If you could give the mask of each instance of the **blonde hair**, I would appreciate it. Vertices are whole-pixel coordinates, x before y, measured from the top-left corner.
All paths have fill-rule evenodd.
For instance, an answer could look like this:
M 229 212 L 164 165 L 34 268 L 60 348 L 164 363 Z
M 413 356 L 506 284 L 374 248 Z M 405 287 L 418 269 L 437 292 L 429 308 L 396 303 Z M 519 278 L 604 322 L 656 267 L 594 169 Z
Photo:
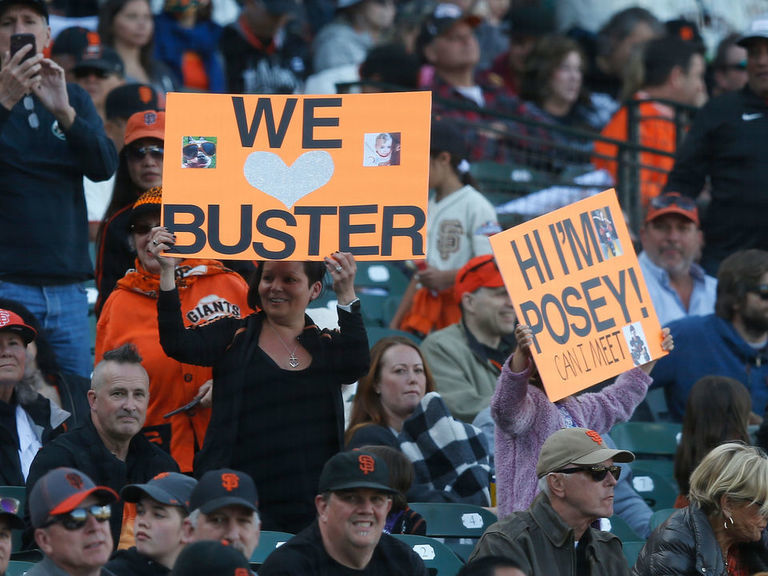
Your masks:
M 761 505 L 761 513 L 768 514 L 768 457 L 761 449 L 741 443 L 731 442 L 716 447 L 706 455 L 691 474 L 689 498 L 691 505 L 699 506 L 709 517 L 722 512 L 721 500 L 723 496 L 735 502 L 754 503 Z

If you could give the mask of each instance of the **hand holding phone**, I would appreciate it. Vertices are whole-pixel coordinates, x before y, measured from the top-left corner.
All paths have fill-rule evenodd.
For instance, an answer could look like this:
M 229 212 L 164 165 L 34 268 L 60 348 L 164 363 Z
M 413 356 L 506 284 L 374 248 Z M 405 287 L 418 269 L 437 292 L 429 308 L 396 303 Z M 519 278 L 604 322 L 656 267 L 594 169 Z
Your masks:
M 34 34 L 28 33 L 20 33 L 11 35 L 10 43 L 11 57 L 12 57 L 22 48 L 27 45 L 31 45 L 32 47 L 23 57 L 20 63 L 36 55 L 36 43 Z

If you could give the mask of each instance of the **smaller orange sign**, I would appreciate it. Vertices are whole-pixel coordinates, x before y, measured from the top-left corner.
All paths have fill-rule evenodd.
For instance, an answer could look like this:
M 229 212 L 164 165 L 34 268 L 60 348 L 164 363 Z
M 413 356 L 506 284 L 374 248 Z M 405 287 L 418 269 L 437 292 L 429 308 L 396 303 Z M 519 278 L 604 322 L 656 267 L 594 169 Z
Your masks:
M 534 336 L 533 356 L 549 399 L 555 401 L 666 354 L 661 347 L 661 329 L 641 272 L 614 190 L 608 190 L 492 236 L 489 240 L 520 322 L 530 326 Z
M 277 96 L 170 93 L 167 100 L 163 189 L 163 224 L 177 235 L 177 244 L 169 253 L 192 257 L 224 259 L 319 260 L 337 250 L 352 252 L 358 260 L 395 260 L 425 257 L 425 243 L 431 95 L 426 92 L 410 93 L 337 95 L 329 96 Z

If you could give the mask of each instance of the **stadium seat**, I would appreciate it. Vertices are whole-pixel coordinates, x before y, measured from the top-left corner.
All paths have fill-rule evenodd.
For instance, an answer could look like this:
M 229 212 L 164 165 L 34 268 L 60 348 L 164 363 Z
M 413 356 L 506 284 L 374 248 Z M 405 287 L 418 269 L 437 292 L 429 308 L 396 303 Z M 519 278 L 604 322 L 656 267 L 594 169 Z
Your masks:
M 4 576 L 22 576 L 34 566 L 34 562 L 14 561 L 10 561 L 7 569 Z
M 425 536 L 412 535 L 406 534 L 394 534 L 392 536 L 404 542 L 408 545 L 421 557 L 431 576 L 455 576 L 463 565 L 462 561 L 444 544 L 436 539 Z
M 640 552 L 645 545 L 645 541 L 622 541 L 623 552 L 626 560 L 630 569 L 631 570 L 635 563 Z
M 610 523 L 610 532 L 618 537 L 622 542 L 627 541 L 634 541 L 642 539 L 629 525 L 627 522 L 617 515 L 614 515 L 608 519 Z
M 271 553 L 277 548 L 292 538 L 293 534 L 277 531 L 261 531 L 258 546 L 254 551 L 249 561 L 251 565 L 257 566 L 262 564 Z
M 632 480 L 634 489 L 641 495 L 651 508 L 655 511 L 673 507 L 678 494 L 678 489 L 673 479 L 657 471 L 654 466 L 646 468 L 639 464 L 633 464 L 633 478 Z
M 675 508 L 665 508 L 655 511 L 652 515 L 649 524 L 651 531 L 655 530 L 657 528 L 667 520 L 676 510 Z
M 425 519 L 427 535 L 434 538 L 446 539 L 445 544 L 460 558 L 466 562 L 479 538 L 490 525 L 497 521 L 496 515 L 482 507 L 470 504 L 454 503 L 409 503 L 410 507 Z
M 619 448 L 632 451 L 637 458 L 674 458 L 677 447 L 677 438 L 681 431 L 681 424 L 675 423 L 653 422 L 625 422 L 614 425 L 609 434 Z
M 368 337 L 369 347 L 373 347 L 374 344 L 385 337 L 396 336 L 400 336 L 408 338 L 418 345 L 421 341 L 417 336 L 409 332 L 391 329 L 379 326 L 372 326 L 366 325 L 366 330 Z

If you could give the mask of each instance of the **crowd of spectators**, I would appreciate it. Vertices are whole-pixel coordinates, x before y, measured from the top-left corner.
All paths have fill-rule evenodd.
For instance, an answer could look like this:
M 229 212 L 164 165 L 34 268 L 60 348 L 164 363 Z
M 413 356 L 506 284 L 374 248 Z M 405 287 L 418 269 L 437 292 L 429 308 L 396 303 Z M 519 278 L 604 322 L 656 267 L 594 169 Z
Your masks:
M 681 511 L 652 536 L 633 573 L 658 575 L 660 565 L 690 566 L 703 546 L 688 533 L 706 534 L 705 561 L 738 576 L 768 568 L 765 525 L 768 461 L 761 451 L 723 442 L 750 442 L 748 425 L 759 426 L 758 443 L 768 438 L 768 236 L 765 225 L 768 108 L 768 6 L 752 0 L 729 12 L 624 2 L 588 14 L 579 0 L 544 1 L 302 0 L 0 0 L 0 420 L 0 485 L 27 486 L 27 506 L 4 504 L 0 516 L 0 575 L 7 532 L 25 526 L 25 545 L 39 548 L 45 557 L 33 570 L 95 575 L 110 557 L 109 573 L 188 574 L 213 556 L 235 571 L 243 558 L 192 543 L 215 539 L 251 558 L 262 528 L 298 534 L 264 565 L 264 573 L 326 573 L 337 569 L 423 573 L 421 560 L 385 533 L 425 533 L 424 519 L 407 505 L 409 500 L 493 505 L 494 470 L 501 521 L 485 534 L 473 556 L 511 557 L 513 573 L 554 574 L 562 562 L 601 567 L 592 573 L 625 574 L 617 539 L 591 527 L 596 519 L 616 513 L 644 537 L 650 533 L 649 509 L 630 485 L 632 453 L 611 448 L 610 427 L 633 416 L 650 390 L 663 389 L 671 420 L 684 423 L 675 469 Z M 411 280 L 388 326 L 404 332 L 369 343 L 352 254 L 337 251 L 320 262 L 239 263 L 162 257 L 176 240 L 160 223 L 166 96 L 169 92 L 284 94 L 390 91 L 427 90 L 433 94 L 426 260 L 402 264 Z M 627 213 L 640 208 L 639 264 L 664 331 L 657 335 L 668 355 L 621 375 L 602 389 L 550 402 L 537 375 L 529 328 L 518 324 L 487 238 L 502 229 L 489 191 L 473 177 L 473 162 L 545 172 L 553 178 L 603 169 L 617 185 Z M 336 330 L 314 324 L 311 307 L 329 285 L 337 299 Z M 357 383 L 350 421 L 345 423 L 342 387 Z M 98 299 L 89 305 L 83 285 L 95 276 Z M 742 459 L 755 469 L 751 479 L 732 468 Z M 92 338 L 89 313 L 98 319 Z

